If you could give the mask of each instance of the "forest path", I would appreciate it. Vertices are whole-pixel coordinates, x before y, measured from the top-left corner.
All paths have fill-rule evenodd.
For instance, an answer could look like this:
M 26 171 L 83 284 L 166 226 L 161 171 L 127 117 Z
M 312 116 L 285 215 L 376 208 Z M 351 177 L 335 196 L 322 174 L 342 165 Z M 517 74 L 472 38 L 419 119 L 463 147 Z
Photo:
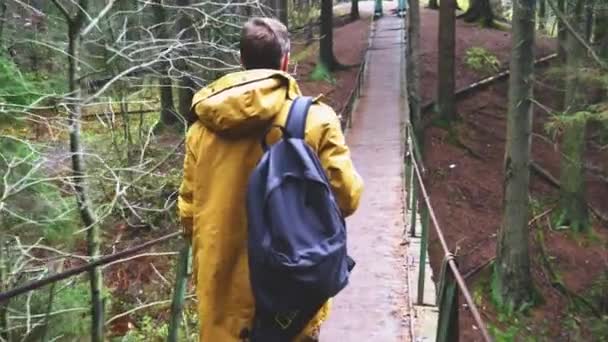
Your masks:
M 369 56 L 367 75 L 361 98 L 353 117 L 353 125 L 347 136 L 355 164 L 366 183 L 359 210 L 347 221 L 349 252 L 357 264 L 351 276 L 350 284 L 334 299 L 329 320 L 322 328 L 320 341 L 409 341 L 408 326 L 409 315 L 406 264 L 407 247 L 402 245 L 405 226 L 403 176 L 404 144 L 402 132 L 404 114 L 407 106 L 401 94 L 401 56 L 403 52 L 404 20 L 392 15 L 387 14 L 376 22 L 375 34 Z

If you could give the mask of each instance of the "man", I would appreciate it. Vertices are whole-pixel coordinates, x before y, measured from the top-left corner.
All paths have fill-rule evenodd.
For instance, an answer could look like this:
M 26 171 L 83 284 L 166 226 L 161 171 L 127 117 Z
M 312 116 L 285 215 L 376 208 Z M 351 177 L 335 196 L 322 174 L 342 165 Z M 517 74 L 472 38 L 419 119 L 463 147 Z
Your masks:
M 184 166 L 184 178 L 180 189 L 179 209 L 185 232 L 193 242 L 193 275 L 196 286 L 200 324 L 200 342 L 229 342 L 246 340 L 254 316 L 254 301 L 249 280 L 247 241 L 246 191 L 249 177 L 262 155 L 261 140 L 270 125 L 284 125 L 292 100 L 300 94 L 296 81 L 286 73 L 289 59 L 289 38 L 285 26 L 273 19 L 253 18 L 244 25 L 240 43 L 241 61 L 246 70 L 224 76 L 196 94 L 193 100 L 192 110 L 199 119 L 188 130 Z M 306 125 L 306 141 L 318 154 L 343 214 L 350 215 L 357 208 L 363 184 L 353 165 L 337 116 L 332 109 L 316 100 L 310 109 Z M 328 302 L 298 337 L 297 341 L 317 341 L 321 323 L 326 319 L 329 309 Z M 280 132 L 272 132 L 267 139 L 271 143 L 280 137 Z

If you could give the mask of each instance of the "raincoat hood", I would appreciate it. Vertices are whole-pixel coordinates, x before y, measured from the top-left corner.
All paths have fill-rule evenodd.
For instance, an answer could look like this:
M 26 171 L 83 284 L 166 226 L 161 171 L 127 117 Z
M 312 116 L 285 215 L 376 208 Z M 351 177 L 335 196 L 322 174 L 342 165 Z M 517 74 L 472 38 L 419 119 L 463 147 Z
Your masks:
M 284 107 L 287 100 L 291 100 L 300 95 L 300 91 L 294 78 L 288 74 L 277 70 L 260 69 L 231 73 L 219 79 L 194 95 L 192 110 L 204 126 L 213 132 L 227 135 L 240 134 L 255 131 L 267 125 Z

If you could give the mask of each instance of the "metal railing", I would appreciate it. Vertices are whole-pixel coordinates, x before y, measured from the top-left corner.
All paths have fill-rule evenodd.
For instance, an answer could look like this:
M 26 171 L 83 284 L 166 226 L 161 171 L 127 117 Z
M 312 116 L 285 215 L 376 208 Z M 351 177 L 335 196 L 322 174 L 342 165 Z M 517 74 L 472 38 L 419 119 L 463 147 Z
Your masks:
M 417 211 L 420 215 L 421 230 L 420 234 L 421 244 L 420 249 L 417 294 L 416 305 L 424 305 L 425 267 L 428 254 L 429 230 L 429 224 L 433 227 L 440 243 L 444 254 L 439 277 L 439 287 L 436 305 L 439 309 L 439 317 L 437 327 L 437 341 L 443 342 L 452 341 L 459 335 L 458 329 L 459 321 L 459 311 L 458 298 L 462 295 L 484 341 L 488 342 L 492 341 L 464 279 L 459 269 L 454 255 L 449 248 L 432 206 L 423 178 L 425 171 L 422 161 L 422 157 L 413 128 L 410 123 L 406 121 L 406 137 L 407 151 L 405 160 L 406 166 L 406 191 L 409 195 L 407 201 L 411 215 L 411 221 L 410 232 L 411 236 L 416 236 Z
M 26 283 L 0 293 L 0 306 L 6 306 L 11 299 L 16 297 L 58 282 L 81 274 L 106 265 L 112 265 L 131 260 L 141 252 L 152 247 L 180 237 L 182 232 L 174 232 L 113 254 L 102 256 L 82 265 L 48 276 L 44 278 Z M 186 297 L 186 287 L 188 276 L 188 269 L 190 254 L 190 243 L 184 240 L 178 255 L 178 260 L 176 266 L 176 276 L 171 303 L 171 313 L 167 341 L 170 342 L 177 342 L 183 308 Z M 103 321 L 98 324 L 107 325 L 110 321 L 105 322 Z M 133 310 L 127 312 L 132 314 Z

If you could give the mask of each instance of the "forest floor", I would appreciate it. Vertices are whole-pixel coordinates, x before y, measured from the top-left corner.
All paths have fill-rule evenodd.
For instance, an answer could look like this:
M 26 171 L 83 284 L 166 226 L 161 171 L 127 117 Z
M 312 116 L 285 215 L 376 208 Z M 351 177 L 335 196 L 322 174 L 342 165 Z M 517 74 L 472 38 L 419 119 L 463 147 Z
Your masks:
M 536 219 L 530 226 L 530 245 L 533 280 L 542 300 L 528 315 L 508 315 L 496 310 L 490 299 L 493 260 L 495 256 L 497 232 L 502 218 L 503 160 L 504 155 L 508 101 L 508 81 L 504 80 L 459 99 L 456 107 L 461 119 L 449 130 L 444 129 L 445 125 L 437 122 L 426 130 L 424 145 L 426 176 L 434 209 L 451 249 L 457 252 L 460 267 L 465 275 L 484 319 L 488 322 L 498 340 L 519 340 L 525 336 L 540 341 L 592 341 L 604 339 L 607 312 L 591 315 L 584 300 L 600 309 L 606 307 L 608 280 L 608 224 L 594 217 L 592 234 L 588 235 L 577 235 L 570 231 L 553 227 L 551 218 L 559 196 L 558 190 L 544 179 L 532 173 L 531 184 L 531 208 Z M 474 47 L 483 47 L 498 59 L 501 71 L 508 68 L 512 42 L 510 32 L 484 28 L 457 20 L 456 66 L 457 90 L 492 74 L 472 70 L 466 62 L 467 51 Z M 593 208 L 608 215 L 608 149 L 601 149 L 597 127 L 589 127 L 585 162 L 595 171 L 586 173 L 587 199 Z M 435 100 L 437 84 L 437 46 L 438 12 L 424 8 L 422 12 L 422 70 L 421 81 L 423 104 Z M 539 106 L 535 106 L 532 155 L 535 162 L 559 179 L 560 154 L 556 143 L 544 128 L 551 116 Z M 548 108 L 556 108 L 563 95 L 549 77 L 550 66 L 540 67 L 535 82 L 534 99 Z M 481 340 L 471 316 L 465 306 L 461 306 L 460 325 L 461 341 L 476 341 Z M 431 229 L 430 251 L 431 261 L 435 274 L 439 272 L 443 254 L 436 235 Z M 544 57 L 556 51 L 556 41 L 539 35 L 537 39 L 536 58 Z M 559 290 L 560 284 L 564 284 L 567 294 Z M 555 273 L 556 279 L 549 275 Z

